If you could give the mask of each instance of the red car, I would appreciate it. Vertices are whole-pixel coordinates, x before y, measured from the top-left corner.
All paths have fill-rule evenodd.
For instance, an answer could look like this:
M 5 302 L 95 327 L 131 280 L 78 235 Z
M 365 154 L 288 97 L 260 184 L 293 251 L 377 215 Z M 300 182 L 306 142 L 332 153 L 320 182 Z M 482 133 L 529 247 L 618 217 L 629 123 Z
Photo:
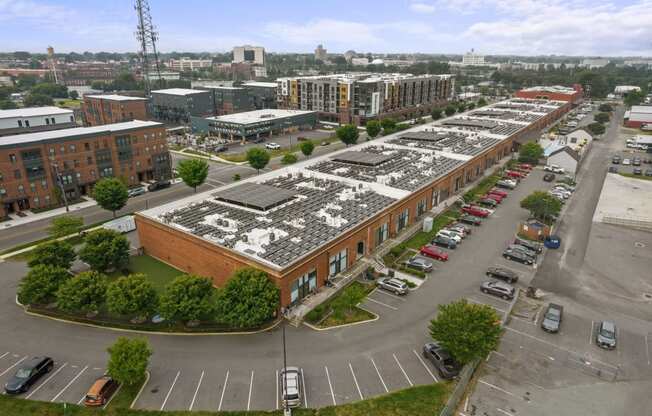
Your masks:
M 504 176 L 510 178 L 514 178 L 521 179 L 525 177 L 526 175 L 520 172 L 508 170 L 508 171 L 505 172 Z
M 522 163 L 517 166 L 521 169 L 528 170 L 528 171 L 533 169 L 533 166 L 529 164 L 523 163 Z
M 491 194 L 495 194 L 505 198 L 509 195 L 508 194 L 506 191 L 496 188 L 493 188 L 487 193 Z
M 488 217 L 489 213 L 490 212 L 480 207 L 475 206 L 471 205 L 465 205 L 460 209 L 465 213 L 479 217 L 484 218 Z
M 495 201 L 499 204 L 500 203 L 502 202 L 503 198 L 502 196 L 496 194 L 490 193 L 487 194 L 481 197 L 481 199 L 491 199 Z
M 433 245 L 425 245 L 420 250 L 420 254 L 424 256 L 430 257 L 442 261 L 448 261 L 448 254 L 444 251 Z

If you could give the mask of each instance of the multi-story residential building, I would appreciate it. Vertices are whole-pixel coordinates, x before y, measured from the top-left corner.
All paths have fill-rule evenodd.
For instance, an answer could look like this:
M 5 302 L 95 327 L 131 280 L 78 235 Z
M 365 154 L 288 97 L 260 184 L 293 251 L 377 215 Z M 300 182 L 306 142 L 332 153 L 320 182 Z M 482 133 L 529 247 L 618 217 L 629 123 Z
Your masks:
M 277 108 L 276 94 L 277 90 L 277 86 L 276 82 L 268 82 L 251 81 L 247 82 L 244 82 L 241 86 L 247 90 L 253 102 L 253 109 L 264 109 Z
M 607 65 L 611 62 L 609 59 L 603 58 L 586 58 L 581 61 L 580 67 L 585 67 L 591 69 L 601 68 L 606 66 Z
M 95 183 L 103 177 L 121 177 L 131 186 L 147 180 L 169 180 L 171 176 L 171 167 L 164 124 L 150 121 L 131 121 L 122 123 L 91 127 L 84 127 L 0 137 L 0 218 L 17 211 L 61 205 L 64 196 L 69 201 L 78 200 L 81 196 L 90 194 Z
M 205 86 L 197 88 L 204 90 L 207 90 L 211 92 L 214 102 L 214 113 L 217 115 L 224 115 L 254 110 L 252 97 L 250 95 L 248 90 L 242 87 L 226 86 Z
M 344 123 L 364 124 L 366 120 L 389 117 L 408 119 L 428 114 L 435 107 L 445 104 L 451 96 L 454 89 L 454 75 L 374 74 L 370 73 L 352 73 L 320 76 L 281 78 L 277 80 L 277 97 L 279 108 L 295 109 L 317 111 L 322 120 Z
M 86 95 L 81 108 L 83 120 L 85 126 L 92 126 L 116 123 L 135 120 L 147 120 L 147 99 L 142 97 L 135 97 L 111 94 L 104 95 Z
M 319 60 L 323 62 L 327 61 L 327 50 L 323 48 L 323 44 L 319 44 L 315 50 L 314 52 L 315 60 Z
M 464 54 L 462 60 L 462 65 L 467 66 L 481 66 L 485 65 L 485 56 L 477 53 L 472 49 L 471 51 Z
M 233 63 L 247 63 L 255 65 L 259 65 L 263 66 L 266 64 L 265 59 L 265 48 L 257 46 L 243 45 L 245 46 L 238 46 L 233 48 Z
M 214 115 L 215 108 L 213 95 L 211 91 L 179 88 L 172 88 L 152 91 L 151 96 L 151 105 L 152 117 L 158 120 L 176 124 L 179 123 L 188 123 L 191 116 L 203 117 Z
M 47 106 L 43 107 L 35 107 L 6 110 L 0 110 L 0 136 L 68 128 L 77 126 L 73 110 L 61 108 L 53 106 Z
M 88 85 L 95 81 L 100 81 L 109 82 L 115 79 L 119 74 L 121 69 L 125 67 L 125 63 L 117 62 L 73 62 L 60 65 L 59 69 L 62 73 L 65 85 L 71 86 Z
M 183 57 L 180 59 L 171 59 L 167 61 L 167 67 L 172 70 L 181 72 L 197 70 L 203 68 L 210 68 L 212 65 L 212 59 L 192 59 L 187 57 Z

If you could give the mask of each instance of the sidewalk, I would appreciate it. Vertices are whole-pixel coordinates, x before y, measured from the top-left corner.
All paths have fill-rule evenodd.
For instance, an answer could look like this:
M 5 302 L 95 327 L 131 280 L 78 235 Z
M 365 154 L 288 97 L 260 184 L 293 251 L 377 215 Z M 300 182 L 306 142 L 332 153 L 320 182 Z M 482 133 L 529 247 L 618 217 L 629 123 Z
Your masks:
M 10 214 L 10 220 L 0 223 L 0 229 L 13 227 L 61 215 L 66 213 L 66 207 L 62 207 L 39 213 L 33 213 L 30 211 L 21 211 L 27 215 L 24 217 L 20 217 L 15 214 Z M 98 205 L 95 200 L 90 199 L 80 203 L 69 205 L 69 211 L 71 212 Z

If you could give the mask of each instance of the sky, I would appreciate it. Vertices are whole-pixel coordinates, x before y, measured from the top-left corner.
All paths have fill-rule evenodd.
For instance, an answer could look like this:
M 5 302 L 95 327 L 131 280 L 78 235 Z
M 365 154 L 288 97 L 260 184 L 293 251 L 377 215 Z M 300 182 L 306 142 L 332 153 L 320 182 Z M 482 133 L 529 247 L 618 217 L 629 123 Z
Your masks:
M 150 0 L 151 14 L 159 34 L 158 49 L 162 51 L 215 52 L 229 51 L 235 45 L 249 44 L 264 46 L 268 52 L 312 52 L 319 43 L 330 52 L 341 53 L 351 49 L 357 52 L 388 53 L 463 53 L 472 49 L 483 54 L 617 56 L 652 56 L 652 0 L 296 0 Z M 52 45 L 56 52 L 110 51 L 117 52 L 136 51 L 138 46 L 134 36 L 136 17 L 132 0 L 0 0 L 0 51 L 26 50 L 32 52 L 45 52 L 47 46 Z

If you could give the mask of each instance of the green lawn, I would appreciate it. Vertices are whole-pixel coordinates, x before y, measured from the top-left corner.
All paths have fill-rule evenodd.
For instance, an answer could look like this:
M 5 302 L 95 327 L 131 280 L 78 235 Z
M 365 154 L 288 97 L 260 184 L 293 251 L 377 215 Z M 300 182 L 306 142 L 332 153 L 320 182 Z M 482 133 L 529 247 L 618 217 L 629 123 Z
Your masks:
M 652 177 L 643 175 L 635 175 L 632 173 L 620 173 L 620 175 L 625 177 L 637 179 L 646 180 L 652 180 Z
M 351 294 L 355 297 L 354 303 L 359 303 L 374 289 L 374 285 L 369 285 L 354 281 L 339 293 L 327 301 L 318 306 L 306 315 L 306 321 L 321 328 L 325 328 L 374 319 L 375 315 L 356 306 L 349 308 L 340 301 L 341 298 Z
M 156 259 L 147 255 L 131 256 L 128 268 L 131 273 L 145 273 L 159 294 L 163 292 L 165 285 L 171 281 L 176 277 L 184 273 L 183 272 Z M 109 277 L 116 279 L 123 275 L 120 271 L 116 271 L 109 274 Z

